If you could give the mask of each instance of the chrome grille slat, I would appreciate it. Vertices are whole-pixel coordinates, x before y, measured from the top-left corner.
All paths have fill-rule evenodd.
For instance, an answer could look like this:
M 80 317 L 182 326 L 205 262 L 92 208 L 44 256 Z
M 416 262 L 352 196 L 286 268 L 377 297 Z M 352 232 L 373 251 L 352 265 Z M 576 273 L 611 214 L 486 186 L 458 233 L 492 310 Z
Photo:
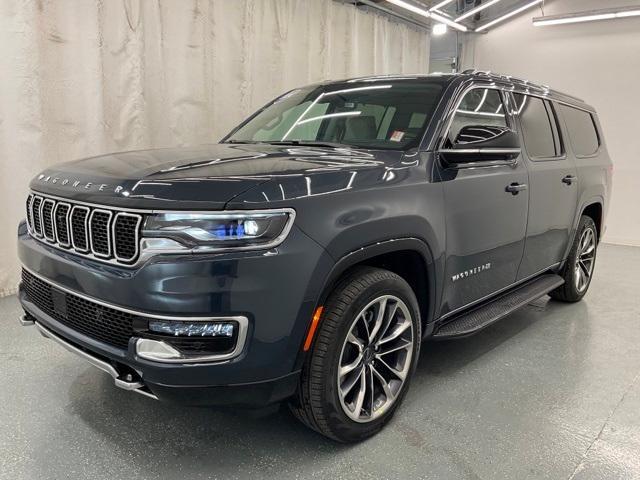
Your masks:
M 75 205 L 72 209 L 71 214 L 71 239 L 73 248 L 80 253 L 87 253 L 89 250 L 88 227 L 88 218 L 91 210 L 88 207 Z
M 135 263 L 139 254 L 140 232 L 143 217 L 142 213 L 119 212 L 115 209 L 88 206 L 32 193 L 28 197 L 26 203 L 28 231 L 33 237 L 59 248 L 98 260 L 127 265 Z
M 26 212 L 27 210 L 26 216 L 27 226 L 30 232 L 33 228 L 33 220 L 32 203 L 34 198 L 34 194 L 29 194 L 27 198 L 26 205 Z
M 71 246 L 70 239 L 69 218 L 70 218 L 71 205 L 63 202 L 58 202 L 54 210 L 54 224 L 57 244 L 64 248 L 68 248 Z
M 31 207 L 31 212 L 33 223 L 33 231 L 36 237 L 42 238 L 41 209 L 43 198 L 39 196 L 35 196 L 32 202 Z
M 111 258 L 110 222 L 113 215 L 111 211 L 100 209 L 93 209 L 90 214 L 89 221 L 89 235 L 91 247 L 91 252 L 95 255 L 104 258 Z
M 51 243 L 55 243 L 55 234 L 53 222 L 53 211 L 56 203 L 52 200 L 47 198 L 43 200 L 41 208 L 41 218 L 43 235 L 46 240 Z

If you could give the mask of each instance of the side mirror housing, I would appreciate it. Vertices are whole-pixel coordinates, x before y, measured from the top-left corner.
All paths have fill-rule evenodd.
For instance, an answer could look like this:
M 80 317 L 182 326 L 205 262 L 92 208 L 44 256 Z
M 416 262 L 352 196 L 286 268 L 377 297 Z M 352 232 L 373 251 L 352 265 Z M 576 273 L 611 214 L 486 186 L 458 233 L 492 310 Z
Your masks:
M 517 134 L 509 128 L 490 125 L 467 125 L 460 130 L 453 144 L 448 148 L 442 148 L 438 154 L 450 165 L 482 162 L 513 163 L 521 153 L 520 141 Z

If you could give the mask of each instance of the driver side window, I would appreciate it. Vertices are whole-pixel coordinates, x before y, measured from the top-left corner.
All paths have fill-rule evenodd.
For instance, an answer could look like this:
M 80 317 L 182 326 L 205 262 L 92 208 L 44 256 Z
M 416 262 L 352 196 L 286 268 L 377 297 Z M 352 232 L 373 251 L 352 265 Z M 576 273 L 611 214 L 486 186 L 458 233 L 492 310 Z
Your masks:
M 457 108 L 447 135 L 446 141 L 447 147 L 460 143 L 467 143 L 484 140 L 484 127 L 490 126 L 497 127 L 501 130 L 508 128 L 503 101 L 499 91 L 494 89 L 480 88 L 475 88 L 470 90 L 465 94 Z M 479 128 L 466 129 L 461 136 L 461 130 L 465 127 L 475 127 Z M 494 132 L 487 132 L 488 137 L 493 136 Z

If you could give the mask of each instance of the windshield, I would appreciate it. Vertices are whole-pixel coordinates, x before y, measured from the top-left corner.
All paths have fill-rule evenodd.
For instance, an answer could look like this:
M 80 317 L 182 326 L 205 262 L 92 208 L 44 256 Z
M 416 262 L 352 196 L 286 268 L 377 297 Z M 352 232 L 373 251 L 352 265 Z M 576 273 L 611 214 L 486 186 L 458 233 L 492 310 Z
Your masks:
M 280 97 L 252 117 L 224 140 L 233 143 L 312 143 L 360 147 L 402 150 L 415 146 L 419 143 L 440 97 L 442 84 L 423 81 L 394 81 L 377 84 L 345 84 L 303 88 L 292 91 Z

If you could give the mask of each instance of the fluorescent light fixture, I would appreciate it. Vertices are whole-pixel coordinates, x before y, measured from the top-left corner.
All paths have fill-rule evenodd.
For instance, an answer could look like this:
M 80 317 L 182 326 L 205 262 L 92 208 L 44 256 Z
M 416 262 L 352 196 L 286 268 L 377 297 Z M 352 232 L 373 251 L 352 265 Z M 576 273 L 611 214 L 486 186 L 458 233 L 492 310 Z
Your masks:
M 428 11 L 413 4 L 407 2 L 403 0 L 386 0 L 390 3 L 419 15 L 423 16 L 427 18 L 432 18 L 435 20 L 450 26 L 460 31 L 466 32 L 468 30 L 465 26 L 448 19 L 440 14 L 436 13 L 432 11 Z
M 526 4 L 521 7 L 514 10 L 506 14 L 479 27 L 474 30 L 478 32 L 485 30 L 490 27 L 516 15 L 530 8 L 543 2 L 543 0 L 534 0 Z
M 454 21 L 450 20 L 442 15 L 432 11 L 430 14 L 433 19 L 450 26 L 453 28 L 463 32 L 465 32 L 468 30 L 467 27 Z
M 448 28 L 448 26 L 442 23 L 438 23 L 433 25 L 432 30 L 432 34 L 437 36 L 442 35 L 446 33 Z
M 474 15 L 479 12 L 497 3 L 502 0 L 491 0 L 489 1 L 471 9 L 455 19 L 456 23 L 464 19 Z
M 406 2 L 402 0 L 387 0 L 388 2 L 412 12 L 425 17 L 428 18 L 432 15 L 428 11 L 410 3 Z
M 624 8 L 606 9 L 587 11 L 569 14 L 550 16 L 537 17 L 532 20 L 534 26 L 542 26 L 566 24 L 587 22 L 591 21 L 608 20 L 619 18 L 625 18 L 635 16 L 640 16 L 640 5 Z
M 441 2 L 430 8 L 430 11 L 439 10 L 440 8 L 445 6 L 453 2 L 455 0 L 445 0 Z

